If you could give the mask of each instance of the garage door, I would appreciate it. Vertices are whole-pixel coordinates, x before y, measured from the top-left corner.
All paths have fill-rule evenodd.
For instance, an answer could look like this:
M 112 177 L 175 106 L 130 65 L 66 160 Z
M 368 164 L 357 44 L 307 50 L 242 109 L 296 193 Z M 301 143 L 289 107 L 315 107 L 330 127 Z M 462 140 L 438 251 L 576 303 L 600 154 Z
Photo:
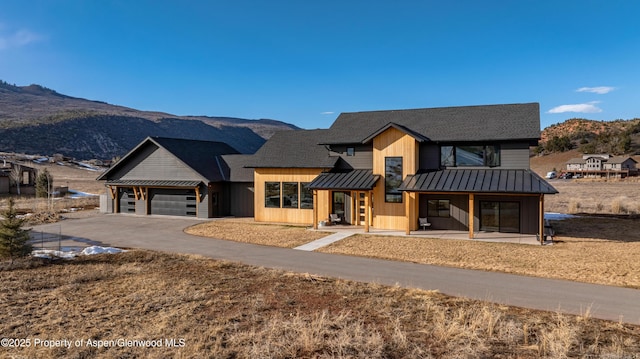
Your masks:
M 135 213 L 135 196 L 132 188 L 119 188 L 119 213 Z
M 195 190 L 191 189 L 150 189 L 149 200 L 150 198 L 150 213 L 160 215 L 187 216 L 196 216 L 196 208 L 197 204 Z

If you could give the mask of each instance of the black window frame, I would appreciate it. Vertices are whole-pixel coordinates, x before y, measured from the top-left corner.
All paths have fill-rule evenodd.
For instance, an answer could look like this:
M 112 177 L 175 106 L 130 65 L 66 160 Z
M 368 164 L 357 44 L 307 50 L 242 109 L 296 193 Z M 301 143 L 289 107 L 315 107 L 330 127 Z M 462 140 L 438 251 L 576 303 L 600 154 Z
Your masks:
M 403 179 L 403 157 L 399 156 L 392 156 L 388 157 L 385 157 L 385 203 L 403 203 L 403 193 L 397 190 L 402 183 Z M 389 170 L 394 167 L 399 167 L 399 171 L 397 170 L 391 171 Z M 390 164 L 391 161 L 399 161 L 399 164 Z
M 451 200 L 447 199 L 428 199 L 427 204 L 427 216 L 430 218 L 451 218 Z
M 299 208 L 302 209 L 313 209 L 313 191 L 307 187 L 311 183 L 309 182 L 300 182 L 300 197 L 299 204 L 300 202 Z
M 281 208 L 281 203 L 282 189 L 281 182 L 271 181 L 265 181 L 265 188 L 264 192 L 265 200 L 265 208 Z M 276 197 L 274 193 L 275 193 L 275 189 L 272 190 L 270 195 L 269 186 L 277 186 L 277 190 L 278 194 L 277 197 L 277 201 L 269 201 Z
M 281 201 L 281 208 L 299 208 L 299 182 L 293 182 L 289 181 L 287 182 L 282 182 L 281 187 L 282 200 Z M 287 190 L 295 187 L 295 191 Z
M 487 167 L 491 168 L 501 166 L 501 146 L 498 144 L 471 144 L 444 144 L 440 146 L 440 167 Z M 473 152 L 482 154 L 481 163 L 472 163 L 473 158 L 469 158 L 469 162 L 463 162 L 463 157 L 460 153 L 466 148 L 465 152 L 473 154 Z

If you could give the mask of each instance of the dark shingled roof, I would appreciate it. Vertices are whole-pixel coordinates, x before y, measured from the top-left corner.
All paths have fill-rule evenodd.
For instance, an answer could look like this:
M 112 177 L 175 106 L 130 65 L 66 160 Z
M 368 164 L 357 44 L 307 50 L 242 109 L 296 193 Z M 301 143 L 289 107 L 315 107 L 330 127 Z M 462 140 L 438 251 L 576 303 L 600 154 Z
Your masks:
M 533 194 L 554 194 L 559 192 L 539 176 L 530 170 L 522 169 L 446 169 L 407 176 L 398 190 L 414 192 L 429 192 L 504 193 Z
M 233 154 L 231 155 L 222 155 L 223 167 L 225 170 L 225 180 L 232 182 L 254 182 L 254 169 L 245 167 L 248 163 L 252 161 L 253 155 Z
M 360 143 L 364 142 L 381 129 L 391 123 L 406 129 L 414 136 L 419 135 L 431 141 L 495 141 L 520 139 L 536 141 L 540 138 L 540 128 L 539 107 L 538 103 L 491 105 L 400 110 L 341 113 L 330 128 L 330 134 L 323 143 L 328 144 L 337 144 Z
M 328 130 L 296 130 L 294 131 L 284 131 L 276 132 L 252 157 L 248 162 L 247 167 L 258 168 L 333 168 L 339 157 L 330 157 L 329 152 L 324 146 L 319 145 L 328 133 Z
M 362 169 L 364 170 L 354 170 L 347 172 L 330 172 L 322 173 L 315 178 L 308 186 L 308 188 L 313 189 L 349 190 L 371 190 L 380 177 L 379 175 L 373 175 L 372 170 Z
M 238 154 L 239 152 L 227 144 L 222 142 L 195 140 L 158 137 L 147 137 L 112 167 L 98 178 L 98 180 L 108 180 L 110 173 L 125 165 L 143 146 L 148 146 L 150 142 L 166 150 L 172 154 L 182 162 L 199 174 L 209 182 L 219 182 L 225 179 L 224 172 L 220 165 L 220 156 L 224 154 Z

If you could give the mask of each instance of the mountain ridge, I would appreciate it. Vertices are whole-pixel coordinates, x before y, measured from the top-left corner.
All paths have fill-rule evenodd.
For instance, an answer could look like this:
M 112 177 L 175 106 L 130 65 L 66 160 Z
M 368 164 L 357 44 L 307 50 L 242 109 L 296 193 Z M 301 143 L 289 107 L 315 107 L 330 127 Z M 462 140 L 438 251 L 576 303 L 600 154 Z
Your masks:
M 123 155 L 147 136 L 160 136 L 225 142 L 242 153 L 253 153 L 269 138 L 277 131 L 299 129 L 294 125 L 273 119 L 260 119 L 256 120 L 228 117 L 202 116 L 179 116 L 157 111 L 143 111 L 117 105 L 65 95 L 40 85 L 18 86 L 9 84 L 0 80 L 0 151 L 49 155 L 56 153 L 80 159 L 109 159 Z

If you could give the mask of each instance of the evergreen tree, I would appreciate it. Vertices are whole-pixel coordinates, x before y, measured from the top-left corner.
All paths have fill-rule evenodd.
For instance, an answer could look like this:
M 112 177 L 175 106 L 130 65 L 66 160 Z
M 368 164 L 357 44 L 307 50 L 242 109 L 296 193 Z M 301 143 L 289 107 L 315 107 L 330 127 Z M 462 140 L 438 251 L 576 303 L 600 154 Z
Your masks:
M 22 228 L 25 220 L 18 218 L 14 206 L 14 200 L 9 198 L 9 208 L 2 213 L 3 218 L 0 222 L 0 258 L 7 258 L 11 259 L 11 264 L 13 264 L 14 259 L 29 256 L 32 251 L 32 246 L 28 242 L 30 238 L 29 231 Z
M 52 194 L 53 186 L 53 177 L 46 168 L 41 172 L 39 173 L 36 179 L 36 197 L 43 197 L 47 198 L 50 192 Z

